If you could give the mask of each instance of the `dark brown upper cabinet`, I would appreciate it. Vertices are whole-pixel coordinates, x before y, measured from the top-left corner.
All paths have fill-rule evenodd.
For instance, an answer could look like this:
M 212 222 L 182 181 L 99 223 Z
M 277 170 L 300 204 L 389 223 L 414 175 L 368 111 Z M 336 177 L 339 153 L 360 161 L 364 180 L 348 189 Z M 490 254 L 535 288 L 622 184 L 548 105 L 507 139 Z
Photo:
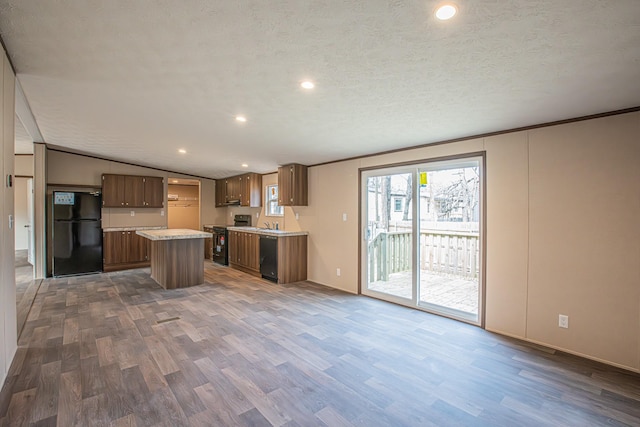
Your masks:
M 102 189 L 102 195 L 103 207 L 144 208 L 160 208 L 164 207 L 164 181 L 162 177 L 148 177 L 124 175 L 105 174 L 101 177 L 103 182 Z
M 262 175 L 255 173 L 249 173 L 245 174 L 216 180 L 215 194 L 215 203 L 216 207 L 223 207 L 229 205 L 237 205 L 249 207 L 260 207 L 262 204 Z
M 162 177 L 144 177 L 144 206 L 151 208 L 160 208 L 164 207 L 164 181 Z
M 298 164 L 290 164 L 278 167 L 278 195 L 279 193 L 278 205 L 283 206 L 308 206 L 308 185 L 307 166 Z
M 226 179 L 216 179 L 215 184 L 215 207 L 221 207 L 225 206 L 226 202 Z

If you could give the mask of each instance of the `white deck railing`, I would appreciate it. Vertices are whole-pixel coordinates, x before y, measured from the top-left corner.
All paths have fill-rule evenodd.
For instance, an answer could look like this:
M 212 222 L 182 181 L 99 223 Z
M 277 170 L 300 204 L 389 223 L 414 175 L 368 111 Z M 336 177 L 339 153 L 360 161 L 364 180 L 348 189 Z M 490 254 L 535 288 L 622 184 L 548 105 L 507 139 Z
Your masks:
M 420 232 L 420 269 L 468 278 L 477 278 L 479 273 L 479 237 L 477 233 L 446 231 L 426 230 Z M 393 231 L 391 232 L 380 232 L 368 245 L 369 267 L 369 282 L 388 280 L 389 274 L 411 270 L 411 257 L 412 233 L 404 231 Z

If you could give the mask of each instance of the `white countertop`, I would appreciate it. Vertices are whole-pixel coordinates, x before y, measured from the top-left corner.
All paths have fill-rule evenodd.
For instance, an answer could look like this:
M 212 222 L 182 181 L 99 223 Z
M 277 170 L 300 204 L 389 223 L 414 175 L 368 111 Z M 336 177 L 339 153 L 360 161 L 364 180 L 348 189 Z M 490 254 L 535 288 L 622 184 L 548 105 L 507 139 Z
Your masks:
M 231 231 L 236 231 L 253 233 L 258 234 L 278 237 L 297 236 L 307 236 L 309 233 L 306 231 L 291 231 L 270 229 L 255 227 L 239 227 L 231 226 L 226 228 Z
M 136 230 L 136 234 L 137 234 L 150 240 L 167 240 L 190 239 L 211 238 L 212 234 L 206 232 L 188 229 L 161 229 L 159 230 Z
M 103 228 L 103 232 L 124 231 L 150 230 L 155 230 L 166 229 L 166 227 L 164 226 L 133 226 L 129 227 L 113 227 Z

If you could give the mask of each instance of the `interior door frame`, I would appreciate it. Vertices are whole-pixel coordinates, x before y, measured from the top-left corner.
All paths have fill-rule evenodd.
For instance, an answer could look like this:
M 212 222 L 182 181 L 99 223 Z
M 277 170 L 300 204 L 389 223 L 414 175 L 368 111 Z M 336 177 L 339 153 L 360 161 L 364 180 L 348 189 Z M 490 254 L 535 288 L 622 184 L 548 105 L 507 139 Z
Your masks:
M 416 168 L 420 165 L 450 161 L 461 161 L 478 158 L 480 166 L 480 183 L 479 208 L 481 216 L 479 226 L 480 239 L 479 252 L 481 271 L 479 277 L 478 290 L 479 294 L 477 322 L 450 315 L 445 311 L 435 312 L 416 303 L 409 306 L 404 299 L 398 298 L 394 299 L 386 298 L 384 300 L 415 309 L 446 317 L 485 328 L 486 314 L 486 253 L 487 231 L 486 227 L 487 219 L 487 190 L 486 151 L 473 152 L 407 161 L 359 168 L 358 173 L 358 191 L 359 195 L 358 212 L 358 280 L 357 294 L 377 298 L 375 294 L 370 294 L 363 292 L 363 283 L 367 278 L 367 271 L 368 265 L 367 254 L 364 250 L 367 223 L 362 221 L 365 213 L 367 193 L 363 194 L 363 174 L 372 171 L 379 171 L 381 175 L 387 172 L 395 172 L 401 167 Z M 417 287 L 415 270 L 417 259 L 415 254 L 418 249 L 419 239 L 415 239 L 415 220 L 412 228 L 414 237 L 412 264 L 413 272 L 413 299 L 417 299 L 415 288 Z M 417 218 L 418 210 L 417 203 L 412 203 L 413 218 Z M 413 185 L 413 192 L 417 193 L 417 185 Z

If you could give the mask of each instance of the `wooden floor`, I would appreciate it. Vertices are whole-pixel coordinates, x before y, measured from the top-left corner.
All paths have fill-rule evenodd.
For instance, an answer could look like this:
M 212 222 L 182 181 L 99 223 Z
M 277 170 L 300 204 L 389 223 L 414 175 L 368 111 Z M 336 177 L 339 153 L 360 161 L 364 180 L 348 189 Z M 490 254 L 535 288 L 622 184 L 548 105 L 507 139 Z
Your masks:
M 306 282 L 280 286 L 207 262 L 206 285 L 164 291 L 150 278 L 148 269 L 61 279 L 47 279 L 41 285 L 22 334 L 19 349 L 0 397 L 0 424 L 4 426 L 336 426 L 599 426 L 640 425 L 640 376 L 583 359 L 538 348 L 458 322 L 365 297 L 355 296 Z

